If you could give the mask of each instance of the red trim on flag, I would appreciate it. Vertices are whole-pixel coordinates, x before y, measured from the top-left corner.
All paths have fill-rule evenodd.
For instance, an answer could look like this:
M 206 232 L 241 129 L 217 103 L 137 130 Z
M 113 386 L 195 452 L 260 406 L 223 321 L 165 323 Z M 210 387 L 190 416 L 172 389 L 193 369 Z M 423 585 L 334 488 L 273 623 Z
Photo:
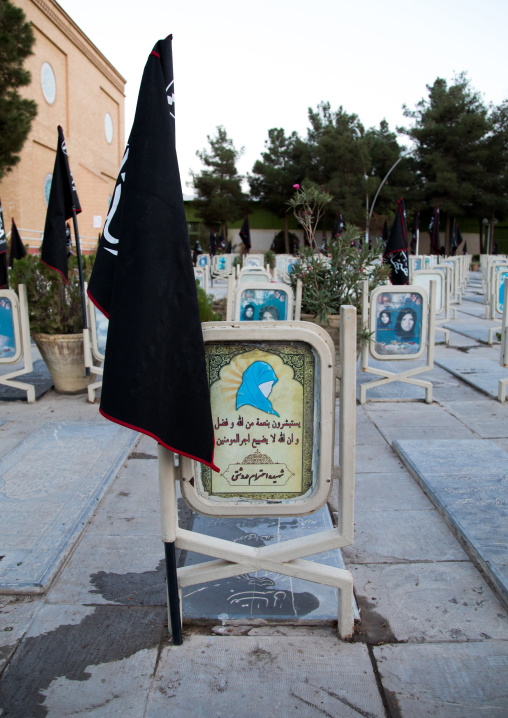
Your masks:
M 41 259 L 40 261 L 48 267 L 54 270 L 55 271 L 59 272 L 66 283 L 68 286 L 69 282 L 68 281 L 63 274 L 59 269 L 45 262 Z
M 149 54 L 152 55 L 153 55 L 160 59 L 160 54 L 154 51 L 153 51 Z
M 104 412 L 100 407 L 99 409 L 100 414 L 105 418 L 113 422 L 128 428 L 139 432 L 149 436 L 168 449 L 173 452 L 199 462 L 212 469 L 213 471 L 220 472 L 220 470 L 213 462 L 213 458 L 214 450 L 212 454 L 212 459 L 211 463 L 182 451 L 180 451 L 170 446 L 150 431 L 137 427 L 110 416 Z
M 109 321 L 109 315 L 98 303 L 91 294 L 89 289 L 87 289 L 87 294 L 90 299 L 96 308 L 98 308 L 106 317 Z

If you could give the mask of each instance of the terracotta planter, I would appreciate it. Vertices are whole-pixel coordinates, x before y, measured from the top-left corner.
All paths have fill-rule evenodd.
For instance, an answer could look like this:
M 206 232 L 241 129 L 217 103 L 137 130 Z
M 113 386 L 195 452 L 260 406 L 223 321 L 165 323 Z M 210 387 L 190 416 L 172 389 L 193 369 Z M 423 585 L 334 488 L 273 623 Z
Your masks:
M 46 364 L 54 384 L 55 391 L 66 394 L 85 393 L 89 383 L 94 380 L 94 375 L 87 377 L 84 362 L 83 333 L 69 335 L 59 334 L 54 335 L 35 333 L 32 336 Z

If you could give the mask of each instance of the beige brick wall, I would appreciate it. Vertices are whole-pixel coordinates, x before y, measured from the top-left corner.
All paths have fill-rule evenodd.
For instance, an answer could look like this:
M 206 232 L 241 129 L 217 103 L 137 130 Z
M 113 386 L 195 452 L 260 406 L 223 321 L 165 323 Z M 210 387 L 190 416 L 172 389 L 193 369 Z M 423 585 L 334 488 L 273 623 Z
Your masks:
M 11 216 L 14 218 L 24 240 L 37 237 L 44 227 L 46 212 L 44 189 L 45 177 L 52 174 L 57 144 L 57 125 L 61 125 L 64 132 L 72 172 L 83 212 L 77 217 L 84 250 L 95 245 L 100 230 L 94 223 L 103 225 L 107 212 L 109 199 L 112 195 L 125 144 L 124 105 L 124 79 L 54 0 L 13 0 L 21 8 L 32 25 L 35 36 L 34 53 L 24 64 L 32 74 L 31 85 L 21 90 L 23 95 L 36 101 L 38 113 L 21 154 L 21 162 L 0 182 L 0 192 L 6 228 L 10 232 Z M 56 95 L 52 105 L 45 99 L 42 88 L 41 71 L 45 62 L 50 64 L 56 80 Z M 112 142 L 107 142 L 105 130 L 106 112 L 111 116 L 113 128 Z

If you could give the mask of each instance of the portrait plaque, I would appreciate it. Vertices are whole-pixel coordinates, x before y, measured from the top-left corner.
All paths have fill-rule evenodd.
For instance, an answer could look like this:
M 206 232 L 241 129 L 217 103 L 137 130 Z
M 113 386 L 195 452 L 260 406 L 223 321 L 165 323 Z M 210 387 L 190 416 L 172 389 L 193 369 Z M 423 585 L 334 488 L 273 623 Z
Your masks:
M 374 290 L 371 301 L 370 329 L 373 334 L 373 340 L 371 344 L 371 353 L 374 358 L 381 359 L 413 359 L 422 355 L 426 348 L 427 320 L 427 296 L 425 291 L 419 287 L 411 286 L 390 287 L 388 292 L 386 286 Z

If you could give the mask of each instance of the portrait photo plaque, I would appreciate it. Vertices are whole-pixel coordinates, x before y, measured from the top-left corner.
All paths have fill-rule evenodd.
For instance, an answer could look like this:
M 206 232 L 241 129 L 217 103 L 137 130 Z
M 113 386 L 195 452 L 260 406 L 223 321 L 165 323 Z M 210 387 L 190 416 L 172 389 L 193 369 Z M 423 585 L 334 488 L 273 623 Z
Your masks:
M 235 319 L 242 321 L 282 321 L 292 319 L 293 305 L 293 296 L 291 288 L 287 285 L 281 284 L 276 285 L 272 284 L 268 287 L 255 286 L 245 283 L 236 291 L 235 310 Z
M 0 363 L 12 363 L 18 360 L 22 353 L 19 325 L 19 308 L 18 299 L 16 293 L 10 290 L 0 290 Z
M 435 301 L 436 307 L 435 312 L 437 316 L 445 310 L 445 275 L 441 272 L 435 272 L 431 270 L 418 270 L 413 275 L 411 280 L 413 285 L 424 289 L 428 298 L 430 295 L 430 285 L 431 281 L 434 281 L 436 285 L 436 294 Z
M 426 349 L 427 321 L 427 293 L 419 287 L 396 286 L 390 287 L 383 286 L 374 290 L 371 299 L 370 330 L 373 334 L 373 340 L 371 344 L 371 353 L 374 358 L 381 359 L 414 359 L 422 355 Z
M 205 340 L 205 354 L 214 429 L 214 461 L 219 473 L 194 461 L 194 486 L 182 480 L 182 495 L 196 511 L 213 515 L 242 515 L 241 509 L 248 504 L 260 506 L 263 514 L 269 506 L 277 506 L 272 513 L 297 515 L 299 506 L 302 513 L 307 513 L 324 504 L 329 493 L 333 442 L 333 410 L 327 418 L 323 415 L 331 401 L 333 380 L 333 347 L 318 335 L 313 326 L 297 321 L 281 334 L 276 325 L 256 325 L 255 333 L 245 326 L 236 327 L 241 336 L 236 340 L 224 341 Z M 327 394 L 323 381 L 330 384 Z M 250 331 L 254 338 L 247 338 Z

